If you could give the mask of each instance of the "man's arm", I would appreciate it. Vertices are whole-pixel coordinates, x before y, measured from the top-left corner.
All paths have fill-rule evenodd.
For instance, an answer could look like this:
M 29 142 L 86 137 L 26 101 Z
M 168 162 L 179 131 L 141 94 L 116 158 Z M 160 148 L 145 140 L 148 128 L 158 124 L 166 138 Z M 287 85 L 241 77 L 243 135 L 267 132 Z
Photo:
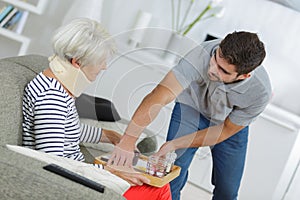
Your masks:
M 140 135 L 143 131 L 156 117 L 160 111 L 162 107 L 174 100 L 179 93 L 184 89 L 182 87 L 171 70 L 164 78 L 143 100 L 135 112 L 130 122 L 125 131 L 125 133 L 121 139 L 119 144 L 115 148 L 112 155 L 110 161 L 109 159 L 108 164 L 120 165 L 131 166 L 132 164 L 133 152 L 135 148 L 135 144 Z
M 244 128 L 244 126 L 240 126 L 235 124 L 231 122 L 229 118 L 227 117 L 224 122 L 224 123 L 206 128 L 207 129 L 200 130 L 194 133 L 183 136 L 168 142 L 164 143 L 160 149 L 156 154 L 157 156 L 161 156 L 167 154 L 167 153 L 178 149 L 185 148 L 195 147 L 212 146 L 221 142 L 227 139 L 235 134 L 239 131 Z

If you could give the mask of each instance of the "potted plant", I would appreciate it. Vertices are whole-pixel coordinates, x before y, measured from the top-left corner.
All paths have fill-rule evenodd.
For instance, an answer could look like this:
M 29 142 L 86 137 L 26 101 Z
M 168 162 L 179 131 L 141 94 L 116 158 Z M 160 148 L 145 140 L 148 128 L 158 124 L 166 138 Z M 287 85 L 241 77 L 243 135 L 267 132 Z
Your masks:
M 189 0 L 188 5 L 182 5 L 182 3 L 187 3 L 187 1 L 177 0 L 171 0 L 172 28 L 172 33 L 169 41 L 164 55 L 165 59 L 172 63 L 173 63 L 177 60 L 178 56 L 177 56 L 180 45 L 180 41 L 190 32 L 192 28 L 202 20 L 214 17 L 219 17 L 223 16 L 225 8 L 221 4 L 222 0 L 209 0 L 205 2 L 207 3 L 204 7 L 191 21 L 187 22 L 192 9 L 195 8 L 196 0 Z M 186 7 L 185 8 L 184 12 L 180 12 L 182 7 Z M 174 8 L 177 7 L 177 9 Z
M 183 12 L 183 17 L 181 20 L 181 11 L 182 1 L 178 0 L 177 5 L 177 11 L 175 11 L 175 0 L 171 0 L 172 22 L 172 30 L 177 34 L 185 36 L 199 21 L 214 17 L 222 17 L 224 13 L 225 9 L 224 8 L 221 4 L 222 0 L 209 0 L 207 4 L 203 10 L 190 22 L 186 24 L 186 21 L 191 11 L 197 0 L 190 0 L 188 5 L 184 13 Z

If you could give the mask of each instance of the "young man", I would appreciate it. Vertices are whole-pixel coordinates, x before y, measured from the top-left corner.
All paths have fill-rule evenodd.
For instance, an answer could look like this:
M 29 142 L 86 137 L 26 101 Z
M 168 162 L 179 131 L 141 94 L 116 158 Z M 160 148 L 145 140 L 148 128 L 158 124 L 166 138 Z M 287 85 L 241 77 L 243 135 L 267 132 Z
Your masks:
M 169 152 L 176 150 L 178 157 L 175 164 L 182 167 L 180 176 L 171 182 L 172 200 L 180 199 L 180 192 L 187 180 L 189 166 L 198 147 L 210 146 L 213 160 L 213 173 L 212 182 L 215 187 L 213 193 L 213 200 L 236 200 L 243 172 L 247 146 L 248 132 L 248 127 L 265 108 L 269 101 L 271 94 L 271 87 L 269 77 L 261 64 L 265 57 L 265 50 L 264 45 L 255 33 L 245 32 L 234 32 L 229 34 L 222 40 L 216 40 L 204 43 L 191 51 L 171 70 L 154 90 L 146 96 L 136 111 L 120 142 L 116 147 L 109 163 L 113 161 L 115 165 L 130 165 L 136 140 L 139 135 L 146 126 L 151 123 L 162 107 L 176 98 L 176 102 L 172 115 L 166 143 L 162 145 L 156 155 L 161 156 Z

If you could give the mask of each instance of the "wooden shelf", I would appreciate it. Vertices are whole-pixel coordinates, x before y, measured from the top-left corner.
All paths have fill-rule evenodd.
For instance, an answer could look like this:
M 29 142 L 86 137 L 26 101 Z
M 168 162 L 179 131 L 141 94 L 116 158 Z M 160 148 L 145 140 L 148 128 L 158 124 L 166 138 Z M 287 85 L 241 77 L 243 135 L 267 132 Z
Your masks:
M 48 0 L 38 0 L 37 5 L 31 4 L 31 3 L 19 0 L 0 0 L 3 2 L 7 2 L 5 3 L 11 4 L 15 6 L 24 10 L 26 10 L 32 13 L 38 14 L 42 14 L 43 13 L 46 6 L 48 2 Z
M 13 44 L 14 42 L 19 43 L 20 43 L 19 48 L 16 52 L 16 55 L 25 55 L 29 46 L 30 42 L 29 38 L 21 34 L 24 26 L 27 22 L 27 18 L 28 14 L 32 13 L 37 14 L 42 14 L 48 2 L 48 0 L 29 0 L 25 1 L 19 0 L 0 0 L 1 6 L 8 4 L 12 5 L 17 8 L 23 11 L 24 11 L 24 18 L 19 21 L 23 26 L 18 27 L 16 32 L 4 28 L 0 28 L 0 35 L 7 39 L 7 44 L 4 38 L 3 40 L 1 41 L 6 43 L 6 46 L 10 44 L 10 42 L 13 42 L 11 46 L 15 46 Z M 26 18 L 25 15 L 25 11 L 26 13 Z M 0 57 L 2 56 L 4 55 L 0 55 Z

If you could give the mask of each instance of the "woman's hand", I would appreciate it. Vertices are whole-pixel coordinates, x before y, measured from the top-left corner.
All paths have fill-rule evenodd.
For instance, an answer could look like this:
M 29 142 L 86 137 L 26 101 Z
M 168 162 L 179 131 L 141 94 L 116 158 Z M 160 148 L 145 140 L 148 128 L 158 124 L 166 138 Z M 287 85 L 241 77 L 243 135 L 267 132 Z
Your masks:
M 122 136 L 122 135 L 114 131 L 110 130 L 102 129 L 102 134 L 100 140 L 100 142 L 106 143 L 110 143 L 114 145 L 115 145 L 119 143 Z
M 119 166 L 105 166 L 104 169 L 107 170 L 123 179 L 128 182 L 131 186 L 142 185 L 145 183 L 148 184 L 150 183 L 150 180 L 146 178 L 146 177 L 141 174 L 137 172 L 133 169 L 129 167 Z

